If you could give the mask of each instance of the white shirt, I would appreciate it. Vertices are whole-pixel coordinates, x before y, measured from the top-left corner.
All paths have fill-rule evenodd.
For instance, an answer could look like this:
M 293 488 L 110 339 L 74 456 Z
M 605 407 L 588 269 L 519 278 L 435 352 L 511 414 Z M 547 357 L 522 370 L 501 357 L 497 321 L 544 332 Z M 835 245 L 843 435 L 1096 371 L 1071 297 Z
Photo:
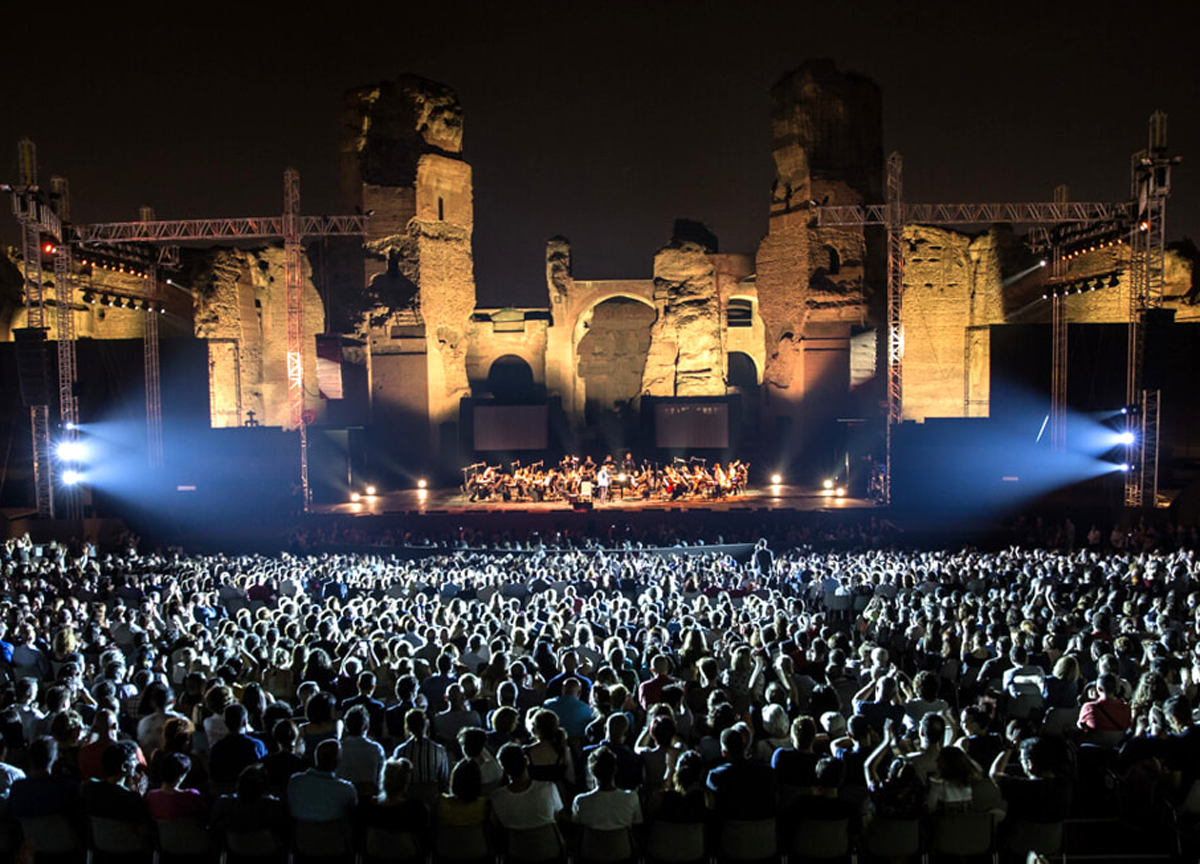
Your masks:
M 572 818 L 574 822 L 596 830 L 613 830 L 625 828 L 642 823 L 642 813 L 637 791 L 617 789 L 606 791 L 596 789 L 576 796 L 572 809 Z
M 491 796 L 493 811 L 498 822 L 505 828 L 511 830 L 521 830 L 542 827 L 549 824 L 553 824 L 557 815 L 564 807 L 557 786 L 553 783 L 542 781 L 532 781 L 530 787 L 521 793 L 514 792 L 505 786 L 494 791 Z

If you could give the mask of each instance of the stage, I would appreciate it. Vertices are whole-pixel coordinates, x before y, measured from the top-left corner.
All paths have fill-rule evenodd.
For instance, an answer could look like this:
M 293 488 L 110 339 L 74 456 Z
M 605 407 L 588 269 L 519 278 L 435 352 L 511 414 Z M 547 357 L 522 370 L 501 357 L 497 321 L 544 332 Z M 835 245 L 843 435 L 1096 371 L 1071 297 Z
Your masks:
M 472 502 L 457 489 L 410 489 L 394 491 L 381 490 L 376 496 L 362 495 L 359 500 L 334 503 L 315 503 L 310 509 L 311 513 L 336 515 L 361 516 L 392 514 L 426 515 L 443 514 L 564 514 L 576 512 L 588 512 L 618 517 L 622 514 L 685 513 L 744 513 L 756 511 L 799 512 L 872 510 L 878 506 L 873 500 L 835 496 L 828 490 L 781 485 L 747 489 L 742 495 L 719 499 L 692 499 L 671 501 L 659 499 L 624 499 L 618 495 L 604 503 L 592 502 L 591 508 L 576 509 L 567 501 L 550 501 L 546 502 L 489 500 Z

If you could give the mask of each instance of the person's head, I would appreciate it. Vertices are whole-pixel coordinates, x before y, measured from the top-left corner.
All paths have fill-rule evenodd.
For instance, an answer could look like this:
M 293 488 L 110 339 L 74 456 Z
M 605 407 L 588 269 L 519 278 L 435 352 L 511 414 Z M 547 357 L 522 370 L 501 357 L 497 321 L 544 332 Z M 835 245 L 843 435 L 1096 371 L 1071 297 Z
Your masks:
M 946 783 L 957 786 L 966 786 L 979 779 L 980 775 L 974 763 L 964 751 L 954 745 L 942 749 L 939 753 L 937 758 L 938 774 Z
M 479 764 L 473 760 L 464 758 L 456 763 L 451 773 L 450 782 L 450 791 L 453 796 L 465 802 L 473 802 L 479 799 L 482 794 L 482 776 Z
M 423 739 L 425 735 L 427 722 L 426 715 L 423 710 L 414 708 L 409 710 L 405 715 L 405 729 L 411 737 L 418 739 Z
M 158 771 L 164 786 L 176 788 L 187 775 L 191 769 L 191 759 L 185 754 L 168 752 L 158 758 Z
M 606 719 L 606 739 L 611 742 L 618 744 L 624 744 L 629 730 L 629 721 L 627 716 L 622 712 L 615 712 Z
M 513 743 L 503 745 L 499 752 L 497 758 L 506 776 L 511 780 L 516 780 L 525 776 L 528 769 L 528 761 L 525 751 L 520 745 Z
M 739 761 L 743 759 L 745 754 L 745 740 L 740 730 L 733 726 L 722 731 L 720 735 L 720 741 L 722 757 L 730 761 Z
M 384 796 L 389 799 L 396 799 L 401 797 L 408 791 L 414 768 L 412 762 L 405 757 L 387 760 L 384 765 L 382 787 Z
M 934 713 L 928 713 L 922 716 L 919 726 L 919 736 L 922 749 L 929 750 L 941 746 L 944 741 L 946 724 L 945 720 L 941 715 Z
M 533 723 L 533 731 L 538 740 L 558 745 L 562 743 L 562 731 L 560 727 L 558 716 L 552 711 L 542 710 L 535 715 Z
M 609 789 L 614 787 L 617 768 L 617 758 L 615 753 L 606 746 L 601 746 L 593 750 L 588 760 L 589 770 L 601 789 Z
M 340 757 L 340 745 L 337 740 L 327 739 L 318 744 L 315 755 L 315 766 L 319 771 L 332 772 L 336 770 Z
M 768 738 L 775 739 L 783 739 L 788 736 L 789 724 L 787 713 L 782 707 L 776 704 L 768 704 L 762 711 L 762 726 Z
M 681 754 L 676 764 L 675 775 L 673 779 L 675 790 L 683 792 L 697 787 L 702 783 L 705 773 L 705 768 L 703 759 L 699 753 L 692 749 Z
M 487 734 L 485 730 L 479 727 L 470 726 L 460 729 L 457 736 L 457 740 L 465 758 L 475 759 L 481 755 L 486 745 L 487 739 Z
M 796 751 L 807 752 L 812 748 L 817 730 L 815 721 L 811 716 L 801 715 L 791 722 L 790 735 L 792 746 Z
M 361 705 L 356 705 L 347 712 L 343 719 L 346 734 L 355 737 L 361 737 L 365 734 L 369 726 L 369 713 L 365 706 Z
M 315 724 L 332 722 L 335 702 L 334 698 L 331 694 L 324 692 L 319 692 L 307 702 L 305 709 L 305 718 L 310 723 Z
M 659 748 L 671 748 L 676 732 L 677 726 L 673 716 L 666 714 L 662 714 L 655 717 L 651 725 L 650 733 L 652 739 Z
M 567 679 L 563 682 L 562 689 L 562 694 L 567 697 L 579 698 L 581 691 L 581 682 L 576 678 L 572 677 Z
M 927 702 L 931 702 L 937 699 L 940 688 L 940 682 L 937 676 L 928 671 L 922 671 L 916 675 L 913 684 L 920 698 Z
M 818 761 L 815 771 L 816 786 L 821 790 L 831 792 L 838 789 L 844 780 L 845 776 L 845 762 L 840 759 L 825 757 Z
M 57 759 L 58 753 L 58 743 L 52 736 L 40 736 L 31 743 L 29 749 L 29 760 L 31 768 L 36 772 L 43 773 L 48 773 Z
M 136 773 L 138 767 L 137 752 L 137 745 L 130 741 L 118 741 L 107 747 L 103 752 L 101 758 L 101 767 L 105 777 L 112 781 L 124 781 L 132 778 Z
M 1096 685 L 1097 694 L 1101 699 L 1115 697 L 1119 694 L 1119 685 L 1116 675 L 1109 673 L 1104 673 L 1097 678 Z
M 496 732 L 506 735 L 511 735 L 516 731 L 519 721 L 519 714 L 516 709 L 510 706 L 502 706 L 493 713 L 491 717 L 492 725 Z
M 235 702 L 226 707 L 223 716 L 226 726 L 231 734 L 242 734 L 248 730 L 248 713 L 245 706 L 240 703 Z

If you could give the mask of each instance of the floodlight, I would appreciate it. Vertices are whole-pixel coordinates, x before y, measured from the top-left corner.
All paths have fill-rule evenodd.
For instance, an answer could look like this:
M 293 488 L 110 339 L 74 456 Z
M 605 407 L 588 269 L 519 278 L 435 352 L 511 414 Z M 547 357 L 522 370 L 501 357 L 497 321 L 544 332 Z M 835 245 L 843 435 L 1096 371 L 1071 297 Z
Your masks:
M 833 479 L 826 479 L 823 483 L 823 488 L 828 490 L 833 488 L 834 484 Z
M 81 442 L 73 440 L 67 440 L 59 443 L 57 450 L 57 454 L 60 460 L 72 462 L 79 461 L 84 457 L 84 447 Z
M 419 489 L 426 489 L 428 485 L 427 480 L 422 478 L 423 479 L 419 479 L 417 485 Z
M 358 502 L 361 497 L 360 493 L 356 492 L 352 492 L 350 495 L 350 502 Z
M 65 485 L 77 485 L 82 479 L 80 472 L 73 470 L 68 470 L 63 472 L 62 476 L 62 480 Z
M 782 482 L 782 475 L 776 473 L 771 476 L 771 485 L 780 485 Z
M 1121 445 L 1128 446 L 1133 444 L 1135 440 L 1134 432 L 1126 430 L 1117 434 L 1116 439 L 1117 443 Z
M 373 485 L 368 485 L 365 490 L 366 496 L 376 496 L 376 487 Z

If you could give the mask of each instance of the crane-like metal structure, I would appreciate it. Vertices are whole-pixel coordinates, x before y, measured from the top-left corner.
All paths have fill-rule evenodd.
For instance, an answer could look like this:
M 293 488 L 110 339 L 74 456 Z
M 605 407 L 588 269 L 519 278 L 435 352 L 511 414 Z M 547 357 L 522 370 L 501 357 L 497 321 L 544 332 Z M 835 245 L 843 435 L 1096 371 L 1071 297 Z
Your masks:
M 62 223 L 58 215 L 45 199 L 38 185 L 36 147 L 30 139 L 22 139 L 18 145 L 18 182 L 11 187 L 13 210 L 21 229 L 23 262 L 24 300 L 27 328 L 35 335 L 35 340 L 44 342 L 46 330 L 45 303 L 42 263 L 43 239 L 50 244 L 55 255 L 61 241 Z M 33 459 L 32 463 L 37 513 L 41 518 L 53 518 L 55 514 L 48 393 L 38 403 L 30 406 Z M 62 267 L 64 273 L 70 269 L 65 261 Z M 56 256 L 56 274 L 60 270 Z M 68 281 L 64 278 L 56 290 Z
M 1126 451 L 1127 472 L 1123 500 L 1128 508 L 1157 505 L 1160 419 L 1160 390 L 1145 387 L 1145 329 L 1148 316 L 1162 308 L 1164 287 L 1166 202 L 1171 190 L 1171 168 L 1181 160 L 1167 154 L 1167 115 L 1159 110 L 1150 117 L 1148 148 L 1134 154 L 1131 161 L 1131 195 L 1135 212 L 1130 234 L 1130 296 L 1126 398 L 1126 430 L 1133 438 Z
M 1063 201 L 1028 203 L 908 204 L 903 201 L 902 157 L 892 152 L 887 161 L 886 202 L 882 204 L 813 206 L 814 224 L 816 228 L 883 226 L 887 234 L 887 395 L 884 474 L 881 493 L 885 503 L 891 503 L 893 428 L 903 419 L 903 282 L 904 276 L 903 229 L 906 224 L 957 225 L 1001 223 L 1040 225 L 1092 224 L 1127 220 L 1132 206 L 1128 203 L 1075 202 Z
M 72 226 L 71 241 L 76 244 L 142 244 L 159 245 L 193 241 L 283 240 L 287 328 L 287 366 L 290 427 L 299 431 L 301 482 L 304 506 L 310 503 L 306 420 L 303 409 L 305 388 L 303 356 L 304 329 L 303 270 L 303 241 L 308 238 L 335 236 L 361 236 L 367 233 L 367 216 L 303 216 L 300 212 L 299 172 L 289 167 L 284 175 L 284 211 L 281 216 L 172 220 L 145 219 L 135 222 L 108 223 Z M 162 461 L 161 410 L 159 395 L 157 320 L 152 327 L 148 318 L 146 331 L 147 419 L 150 430 L 151 461 Z M 149 276 L 147 291 L 158 291 L 156 277 Z

